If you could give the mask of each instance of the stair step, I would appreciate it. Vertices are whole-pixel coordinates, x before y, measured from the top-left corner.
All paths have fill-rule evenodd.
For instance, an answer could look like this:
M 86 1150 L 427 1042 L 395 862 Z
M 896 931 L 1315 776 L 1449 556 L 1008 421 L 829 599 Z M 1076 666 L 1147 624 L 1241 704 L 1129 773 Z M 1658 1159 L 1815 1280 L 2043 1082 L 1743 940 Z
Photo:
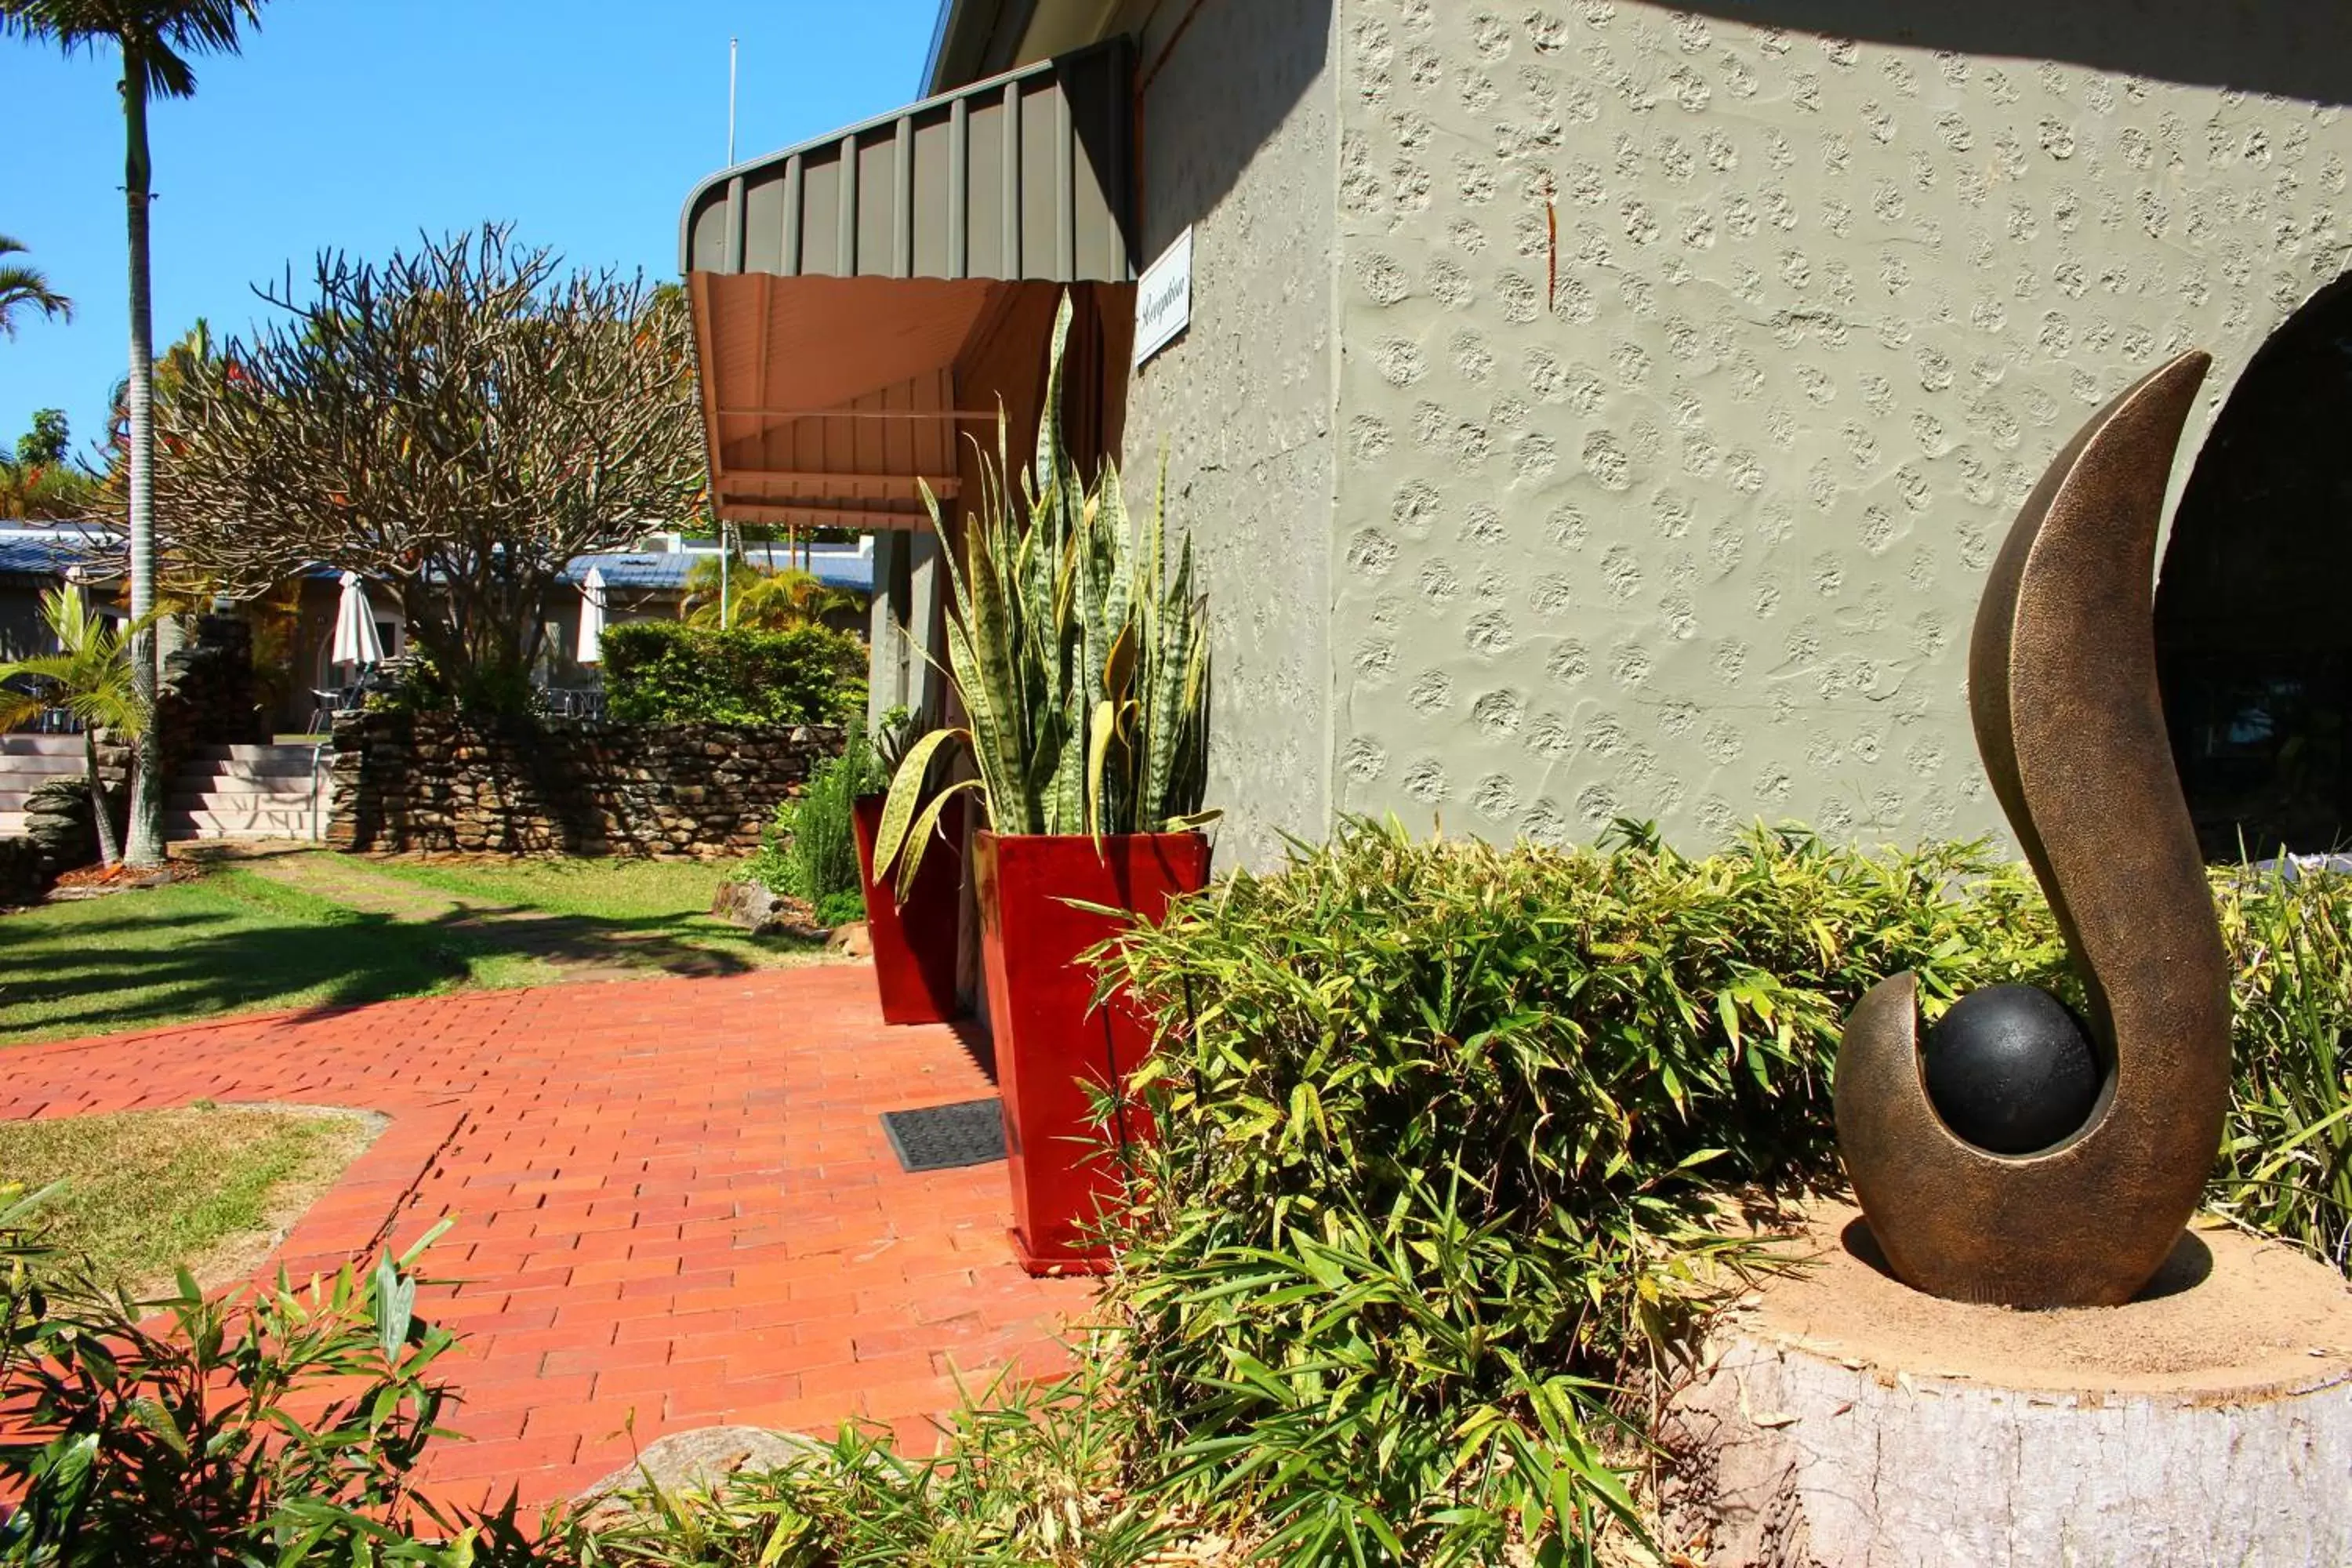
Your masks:
M 0 837 L 22 837 L 27 832 L 26 814 L 17 811 L 0 810 Z
M 300 764 L 308 769 L 313 749 L 304 745 L 199 745 L 190 762 L 268 762 L 272 764 Z
M 167 812 L 208 812 L 236 814 L 254 812 L 299 812 L 307 815 L 311 809 L 311 798 L 307 792 L 292 795 L 233 792 L 174 792 L 166 797 Z M 324 810 L 324 799 L 322 795 L 320 807 Z
M 217 773 L 190 769 L 178 773 L 171 786 L 173 793 L 211 793 L 278 796 L 289 795 L 306 797 L 311 793 L 314 778 L 310 773 Z M 321 774 L 314 781 L 322 788 L 327 781 Z
M 78 734 L 0 733 L 0 757 L 40 756 L 65 756 L 79 758 L 83 754 L 83 739 Z
M 37 774 L 53 775 L 83 773 L 87 763 L 78 750 L 71 753 L 42 753 L 13 752 L 0 755 L 0 776 Z
M 182 839 L 226 837 L 237 837 L 310 838 L 314 826 L 311 812 L 306 808 L 292 810 L 171 810 L 165 817 L 166 838 Z M 325 825 L 323 816 L 315 824 L 321 831 Z

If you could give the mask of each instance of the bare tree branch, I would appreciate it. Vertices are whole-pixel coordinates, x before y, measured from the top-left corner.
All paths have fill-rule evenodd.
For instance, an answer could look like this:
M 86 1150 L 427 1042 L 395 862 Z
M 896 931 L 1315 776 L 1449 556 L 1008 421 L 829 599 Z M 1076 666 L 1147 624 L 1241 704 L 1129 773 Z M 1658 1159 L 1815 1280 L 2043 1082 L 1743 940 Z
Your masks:
M 492 226 L 368 265 L 334 253 L 319 258 L 310 299 L 298 296 L 291 280 L 257 291 L 285 317 L 236 342 L 163 407 L 158 436 L 172 459 L 159 468 L 158 516 L 173 552 L 231 587 L 253 592 L 315 563 L 359 574 L 398 593 L 417 638 L 443 669 L 484 695 L 515 690 L 537 655 L 548 603 L 567 564 L 579 555 L 627 546 L 651 521 L 673 522 L 698 507 L 706 481 L 704 442 L 684 295 L 606 271 L 563 273 L 551 252 L 512 246 L 506 227 Z

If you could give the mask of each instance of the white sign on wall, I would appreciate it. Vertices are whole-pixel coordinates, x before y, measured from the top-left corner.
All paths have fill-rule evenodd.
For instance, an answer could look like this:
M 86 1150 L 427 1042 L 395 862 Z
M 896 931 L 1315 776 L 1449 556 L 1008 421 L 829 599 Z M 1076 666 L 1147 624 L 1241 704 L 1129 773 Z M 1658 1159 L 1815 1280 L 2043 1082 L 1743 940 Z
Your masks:
M 1134 364 L 1139 367 L 1186 329 L 1189 323 L 1192 300 L 1193 231 L 1189 226 L 1171 247 L 1144 272 L 1138 285 Z

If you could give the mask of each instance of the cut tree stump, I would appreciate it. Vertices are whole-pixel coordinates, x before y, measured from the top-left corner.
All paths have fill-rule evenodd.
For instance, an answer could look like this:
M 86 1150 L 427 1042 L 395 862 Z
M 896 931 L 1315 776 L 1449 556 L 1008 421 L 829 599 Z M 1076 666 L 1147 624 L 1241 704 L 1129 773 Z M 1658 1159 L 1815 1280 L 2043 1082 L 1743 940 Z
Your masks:
M 1807 1266 L 1765 1282 L 1715 1326 L 1699 1374 L 1671 1401 L 1660 1432 L 1670 1458 L 1661 1494 L 1670 1531 L 1706 1568 L 2139 1568 L 2219 1564 L 2252 1568 L 2352 1564 L 2352 1294 L 2340 1276 L 2289 1249 L 2224 1228 L 2197 1228 L 2139 1299 L 2121 1308 L 2028 1313 L 1946 1301 L 1912 1290 L 1886 1274 L 1856 1210 L 1824 1204 L 1787 1249 Z

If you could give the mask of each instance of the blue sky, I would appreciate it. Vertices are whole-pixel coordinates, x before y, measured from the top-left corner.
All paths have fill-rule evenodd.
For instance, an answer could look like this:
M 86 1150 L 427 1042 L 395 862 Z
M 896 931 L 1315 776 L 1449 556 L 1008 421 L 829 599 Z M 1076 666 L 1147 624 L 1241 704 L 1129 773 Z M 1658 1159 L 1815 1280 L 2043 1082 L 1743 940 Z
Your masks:
M 726 162 L 728 38 L 740 38 L 738 156 L 748 157 L 888 110 L 915 97 L 938 0 L 275 0 L 239 56 L 197 61 L 198 96 L 153 109 L 155 326 L 159 350 L 205 315 L 217 336 L 243 330 L 265 310 L 249 288 L 294 266 L 298 285 L 324 247 L 371 257 L 489 218 L 515 222 L 519 238 L 559 248 L 570 262 L 676 276 L 677 213 L 692 184 Z M 16 341 L 0 338 L 0 441 L 11 446 L 37 407 L 64 408 L 81 456 L 103 431 L 109 391 L 128 361 L 121 129 L 115 56 L 76 57 L 0 40 L 0 119 L 11 153 L 0 179 L 0 226 L 77 305 L 71 324 L 22 319 Z

